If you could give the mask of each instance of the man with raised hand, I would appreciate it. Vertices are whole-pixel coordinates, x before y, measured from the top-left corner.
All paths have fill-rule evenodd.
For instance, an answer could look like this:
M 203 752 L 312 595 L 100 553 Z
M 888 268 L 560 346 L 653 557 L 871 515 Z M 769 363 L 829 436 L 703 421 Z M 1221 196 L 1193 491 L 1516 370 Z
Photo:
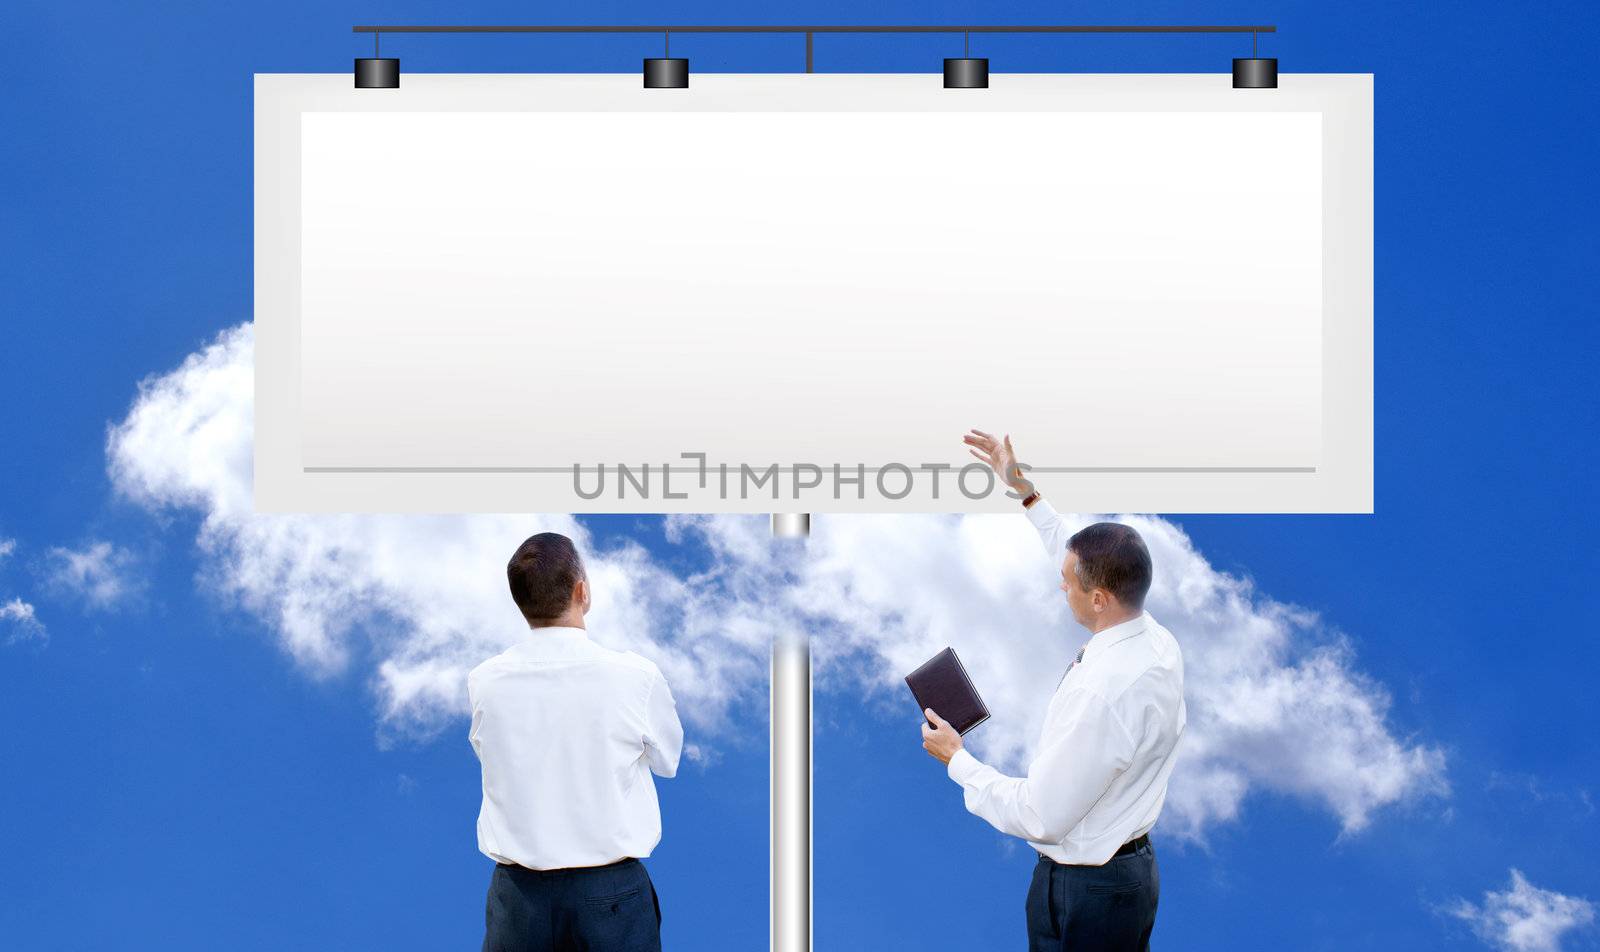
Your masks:
M 541 533 L 524 540 L 507 565 L 510 592 L 529 628 L 526 638 L 474 668 L 467 678 L 472 717 L 469 738 L 482 766 L 482 804 L 477 825 L 479 850 L 496 862 L 487 897 L 484 952 L 578 952 L 659 952 L 661 912 L 653 884 L 642 862 L 661 839 L 661 818 L 652 776 L 675 776 L 684 735 L 667 682 L 654 663 L 630 651 L 613 651 L 589 639 L 583 621 L 592 601 L 584 565 L 571 539 L 556 533 Z
M 1072 617 L 1091 634 L 1050 697 L 1035 754 L 1024 777 L 1007 777 L 965 751 L 961 736 L 931 709 L 922 727 L 925 750 L 946 765 L 949 777 L 963 787 L 966 808 L 1005 833 L 1025 839 L 1038 855 L 1025 907 L 1030 952 L 1070 950 L 1146 950 L 1153 929 L 1159 891 L 1158 867 L 1148 834 L 1163 806 L 1177 744 L 1186 724 L 1182 656 L 1175 638 L 1142 607 L 1154 574 L 1149 552 L 1136 530 L 1120 523 L 1095 523 L 1069 536 L 1058 514 L 1024 476 L 1010 440 L 973 429 L 963 441 L 1015 491 L 1059 572 Z

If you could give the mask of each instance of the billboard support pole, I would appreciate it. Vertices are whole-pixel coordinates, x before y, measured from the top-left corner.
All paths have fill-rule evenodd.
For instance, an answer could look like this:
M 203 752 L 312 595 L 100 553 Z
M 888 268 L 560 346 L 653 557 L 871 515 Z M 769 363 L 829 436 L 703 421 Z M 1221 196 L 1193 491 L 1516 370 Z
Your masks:
M 802 630 L 779 632 L 774 639 L 771 665 L 771 728 L 770 907 L 772 952 L 811 952 L 811 666 L 808 634 Z M 771 518 L 774 539 L 806 539 L 810 530 L 810 514 L 773 514 Z

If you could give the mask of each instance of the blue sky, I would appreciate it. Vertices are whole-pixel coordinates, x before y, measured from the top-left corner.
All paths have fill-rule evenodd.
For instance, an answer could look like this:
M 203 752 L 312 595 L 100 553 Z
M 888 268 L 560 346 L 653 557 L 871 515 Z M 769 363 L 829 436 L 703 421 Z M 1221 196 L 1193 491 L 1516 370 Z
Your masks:
M 407 585 L 376 584 L 316 618 L 358 617 L 351 631 L 295 627 L 282 610 L 299 540 L 397 546 L 416 555 L 406 582 L 431 595 L 428 540 L 479 544 L 498 565 L 536 521 L 286 524 L 290 542 L 226 508 L 179 448 L 125 449 L 131 469 L 109 473 L 108 427 L 128 421 L 146 374 L 166 374 L 251 315 L 251 73 L 342 71 L 368 48 L 348 34 L 352 22 L 745 21 L 753 15 L 732 4 L 586 5 L 581 12 L 511 5 L 169 4 L 150 8 L 29 1 L 14 6 L 0 49 L 0 318 L 0 603 L 32 606 L 0 622 L 0 946 L 15 948 L 475 948 L 489 867 L 472 840 L 479 780 L 464 729 L 426 682 Z M 1585 53 L 1598 24 L 1583 5 L 1160 3 L 1139 8 L 866 3 L 766 6 L 768 22 L 1270 21 L 1283 29 L 1263 46 L 1286 70 L 1376 74 L 1376 514 L 1338 517 L 1176 516 L 1150 525 L 1199 578 L 1252 580 L 1242 617 L 1269 618 L 1283 605 L 1315 612 L 1315 622 L 1279 622 L 1285 655 L 1262 678 L 1293 671 L 1345 639 L 1328 682 L 1352 700 L 1318 725 L 1282 709 L 1249 755 L 1217 764 L 1247 781 L 1232 817 L 1205 816 L 1158 841 L 1164 882 L 1157 941 L 1172 948 L 1495 948 L 1488 920 L 1530 909 L 1556 919 L 1600 895 L 1596 864 L 1593 623 L 1584 612 L 1598 565 L 1588 473 L 1595 471 L 1593 184 L 1584 126 L 1598 90 Z M 847 658 L 819 675 L 816 748 L 816 935 L 818 949 L 1017 948 L 1030 857 L 963 811 L 958 790 L 926 756 L 889 675 L 923 644 L 895 641 L 918 581 L 886 573 L 883 637 L 862 637 L 835 614 L 788 611 L 776 623 L 809 623 Z M 690 663 L 702 755 L 661 788 L 666 834 L 652 861 L 673 949 L 764 948 L 767 918 L 765 685 L 749 675 L 750 645 L 724 633 L 751 606 L 738 587 L 800 583 L 812 593 L 860 592 L 877 566 L 776 575 L 735 555 L 750 527 L 605 516 L 578 526 L 621 578 L 642 558 L 659 586 L 627 597 L 692 631 L 725 666 Z M 984 39 L 993 70 L 1218 71 L 1237 51 L 1219 38 L 1006 38 Z M 625 37 L 397 39 L 385 49 L 423 71 L 631 70 L 647 52 Z M 1025 525 L 819 521 L 817 539 L 937 542 L 941 571 L 968 572 L 963 533 L 1032 546 Z M 819 40 L 819 70 L 930 70 L 949 50 L 936 37 Z M 774 37 L 683 38 L 673 48 L 703 70 L 761 71 L 795 52 Z M 1351 771 L 1321 778 L 1316 765 L 1375 752 L 1428 754 L 1394 786 Z M 1083 638 L 1040 603 L 1026 609 L 1035 649 L 1067 658 Z M 73 576 L 70 557 L 104 541 L 109 577 Z M 1544 932 L 1566 950 L 1596 947 L 1591 925 Z M 671 581 L 709 570 L 710 602 L 690 601 Z M 1008 579 L 1040 575 L 1019 561 Z

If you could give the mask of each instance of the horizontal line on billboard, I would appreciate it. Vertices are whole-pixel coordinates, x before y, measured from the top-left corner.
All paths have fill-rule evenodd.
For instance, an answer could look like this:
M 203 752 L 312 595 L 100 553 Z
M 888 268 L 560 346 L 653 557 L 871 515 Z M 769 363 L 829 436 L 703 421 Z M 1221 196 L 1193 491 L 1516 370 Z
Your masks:
M 302 468 L 302 472 L 325 474 L 335 473 L 356 474 L 365 473 L 434 474 L 568 474 L 574 472 L 572 467 L 479 466 L 316 466 Z M 1168 466 L 1112 467 L 1030 467 L 1029 473 L 1095 473 L 1118 474 L 1156 473 L 1316 473 L 1316 467 L 1202 467 Z M 598 467 L 578 467 L 579 473 L 598 473 Z M 776 467 L 779 473 L 793 472 L 795 467 Z M 865 467 L 866 472 L 878 472 L 886 467 Z M 769 472 L 772 467 L 752 467 L 762 472 Z M 646 464 L 628 464 L 633 467 Z

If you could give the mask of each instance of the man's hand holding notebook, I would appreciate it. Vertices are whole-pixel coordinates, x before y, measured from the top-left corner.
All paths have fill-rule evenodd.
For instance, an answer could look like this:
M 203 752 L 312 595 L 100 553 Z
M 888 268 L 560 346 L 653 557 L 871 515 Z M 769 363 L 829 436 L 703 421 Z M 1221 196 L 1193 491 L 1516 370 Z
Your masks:
M 932 710 L 958 733 L 963 735 L 987 719 L 990 713 L 979 696 L 958 657 L 952 649 L 948 647 L 904 678 L 922 710 Z

